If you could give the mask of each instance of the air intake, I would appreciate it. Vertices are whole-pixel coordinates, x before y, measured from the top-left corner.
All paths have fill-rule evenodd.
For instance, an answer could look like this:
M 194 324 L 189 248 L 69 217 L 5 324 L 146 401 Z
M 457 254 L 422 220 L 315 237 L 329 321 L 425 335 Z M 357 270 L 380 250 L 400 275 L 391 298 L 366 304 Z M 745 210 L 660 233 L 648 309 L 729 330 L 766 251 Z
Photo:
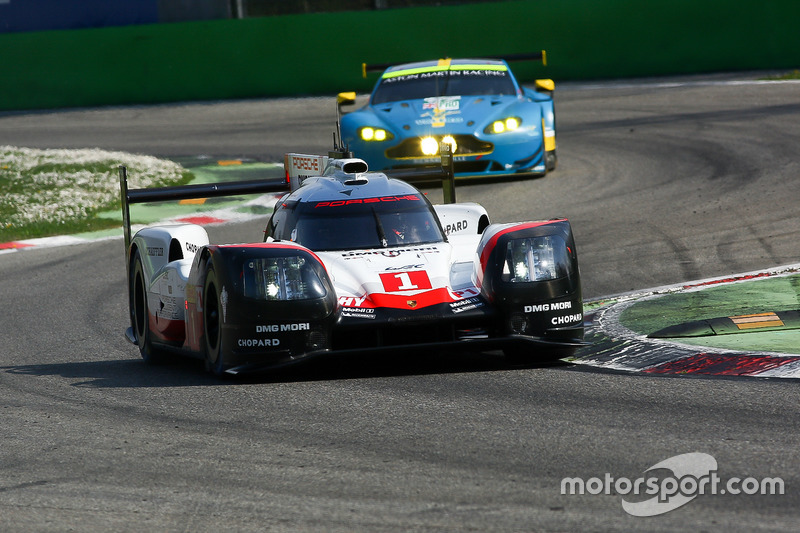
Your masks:
M 328 161 L 328 166 L 326 169 L 325 175 L 329 175 L 337 173 L 353 174 L 364 173 L 368 171 L 368 166 L 366 162 L 360 159 L 350 158 L 352 159 L 334 159 Z
M 343 166 L 343 172 L 350 174 L 364 173 L 368 171 L 368 166 L 366 162 L 362 160 L 348 160 Z

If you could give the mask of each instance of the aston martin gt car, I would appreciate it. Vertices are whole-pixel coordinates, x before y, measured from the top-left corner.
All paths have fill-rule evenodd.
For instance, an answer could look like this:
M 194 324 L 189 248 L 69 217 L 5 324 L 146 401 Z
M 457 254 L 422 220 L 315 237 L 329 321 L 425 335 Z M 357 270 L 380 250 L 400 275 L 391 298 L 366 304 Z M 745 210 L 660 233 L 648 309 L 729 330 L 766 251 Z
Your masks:
M 438 148 L 442 141 L 448 143 L 455 154 L 455 176 L 542 175 L 556 167 L 556 130 L 553 98 L 554 84 L 550 79 L 536 80 L 534 89 L 520 85 L 505 59 L 445 59 L 390 66 L 381 74 L 365 107 L 341 116 L 342 140 L 373 169 L 386 171 L 427 166 L 438 161 Z M 355 103 L 355 93 L 341 93 L 337 96 L 340 107 Z M 546 59 L 543 53 L 513 57 L 513 59 Z M 365 66 L 365 71 L 378 69 L 386 65 Z
M 145 227 L 130 238 L 129 203 L 146 201 L 281 190 L 286 183 L 241 182 L 128 191 L 123 168 L 121 179 L 125 226 L 131 327 L 125 333 L 146 361 L 157 361 L 172 352 L 204 359 L 209 370 L 218 375 L 273 368 L 313 357 L 359 352 L 379 357 L 421 349 L 489 350 L 502 349 L 511 359 L 535 362 L 564 357 L 582 345 L 583 313 L 577 254 L 570 224 L 566 219 L 491 224 L 486 209 L 475 203 L 432 204 L 413 185 L 379 172 L 370 172 L 364 160 L 290 154 L 285 161 L 291 190 L 279 199 L 266 227 L 263 241 L 240 244 L 211 244 L 203 227 L 191 224 Z M 451 165 L 441 175 L 453 182 Z

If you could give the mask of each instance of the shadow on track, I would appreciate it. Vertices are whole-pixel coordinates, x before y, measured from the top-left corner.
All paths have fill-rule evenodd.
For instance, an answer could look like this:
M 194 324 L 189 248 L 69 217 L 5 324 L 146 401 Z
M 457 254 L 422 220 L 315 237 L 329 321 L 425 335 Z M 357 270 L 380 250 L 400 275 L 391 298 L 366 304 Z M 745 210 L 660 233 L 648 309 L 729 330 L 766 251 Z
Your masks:
M 228 377 L 220 379 L 205 372 L 203 362 L 194 359 L 174 357 L 161 364 L 149 365 L 138 359 L 132 359 L 11 366 L 0 367 L 0 371 L 12 374 L 40 377 L 57 376 L 74 381 L 71 386 L 98 388 L 153 388 L 261 384 L 324 381 L 394 377 L 405 377 L 419 375 L 506 371 L 572 366 L 562 361 L 511 365 L 499 352 L 490 352 L 481 354 L 448 352 L 444 353 L 417 353 L 401 357 L 381 357 L 379 353 L 371 356 L 336 356 L 299 363 L 287 367 L 256 373 Z

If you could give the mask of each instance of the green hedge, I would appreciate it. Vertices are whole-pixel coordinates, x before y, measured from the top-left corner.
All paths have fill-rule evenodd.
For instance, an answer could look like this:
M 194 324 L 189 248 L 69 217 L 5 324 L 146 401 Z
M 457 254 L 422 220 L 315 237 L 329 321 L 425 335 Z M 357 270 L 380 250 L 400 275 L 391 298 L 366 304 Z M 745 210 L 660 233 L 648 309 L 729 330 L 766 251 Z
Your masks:
M 772 0 L 755 4 L 724 0 L 529 0 L 390 10 L 280 16 L 276 17 L 0 35 L 0 54 L 5 81 L 0 86 L 0 109 L 25 109 L 296 95 L 331 94 L 343 90 L 370 91 L 376 75 L 364 80 L 360 76 L 361 62 L 398 62 L 444 57 L 493 55 L 547 50 L 549 64 L 515 64 L 515 71 L 525 80 L 545 76 L 560 80 L 611 78 L 734 70 L 797 68 L 800 64 L 800 32 L 796 28 L 800 13 L 798 0 Z

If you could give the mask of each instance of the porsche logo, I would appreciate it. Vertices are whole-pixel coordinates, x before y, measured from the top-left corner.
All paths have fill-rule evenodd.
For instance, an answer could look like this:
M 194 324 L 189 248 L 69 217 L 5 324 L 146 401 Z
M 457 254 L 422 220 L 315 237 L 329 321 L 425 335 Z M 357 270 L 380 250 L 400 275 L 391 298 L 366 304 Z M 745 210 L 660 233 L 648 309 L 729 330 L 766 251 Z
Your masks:
M 407 300 L 407 304 L 410 308 L 414 309 L 417 305 L 417 301 L 415 300 Z

